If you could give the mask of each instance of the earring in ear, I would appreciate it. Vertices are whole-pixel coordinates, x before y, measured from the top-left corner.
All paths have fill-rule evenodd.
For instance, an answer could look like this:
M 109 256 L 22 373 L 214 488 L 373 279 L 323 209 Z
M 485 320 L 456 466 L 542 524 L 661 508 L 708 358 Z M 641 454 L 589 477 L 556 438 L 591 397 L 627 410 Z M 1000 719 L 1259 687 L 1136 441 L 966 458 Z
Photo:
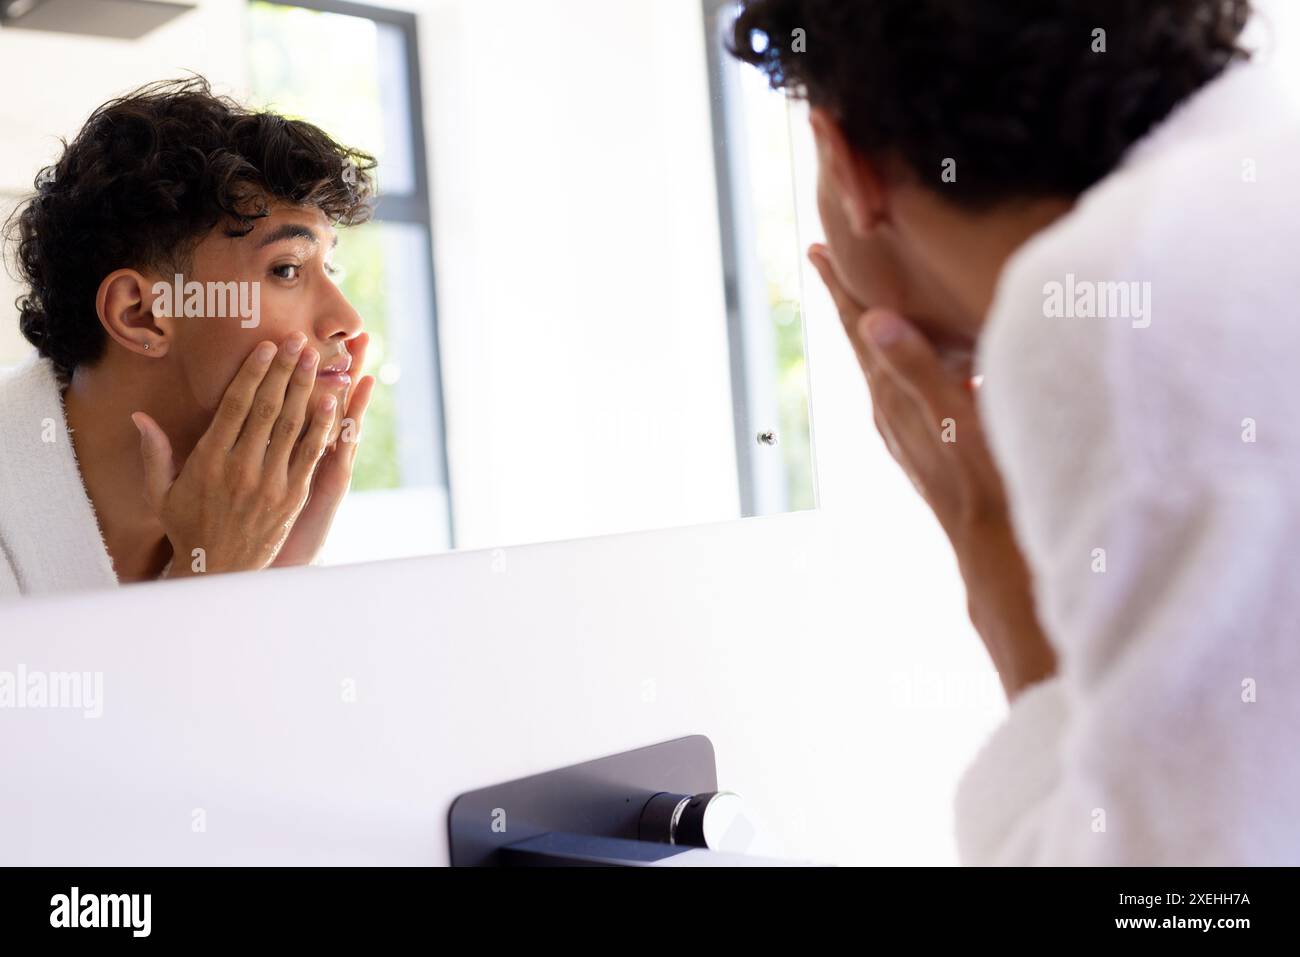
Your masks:
M 147 351 L 150 349 L 150 344 L 146 342 L 143 345 L 144 350 Z

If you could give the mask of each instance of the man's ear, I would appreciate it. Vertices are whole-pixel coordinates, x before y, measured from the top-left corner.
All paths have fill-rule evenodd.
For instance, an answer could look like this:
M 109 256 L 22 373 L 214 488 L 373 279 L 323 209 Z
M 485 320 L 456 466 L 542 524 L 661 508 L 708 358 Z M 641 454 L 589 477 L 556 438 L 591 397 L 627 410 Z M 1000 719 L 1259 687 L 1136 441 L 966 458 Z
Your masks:
M 145 356 L 154 357 L 165 355 L 173 338 L 174 321 L 163 300 L 171 300 L 170 288 L 165 297 L 159 293 L 163 283 L 155 283 L 135 270 L 119 269 L 105 277 L 98 288 L 96 300 L 97 315 L 108 335 L 129 351 Z
M 878 223 L 887 218 L 887 194 L 885 180 L 876 164 L 859 154 L 850 144 L 837 120 L 824 108 L 816 107 L 810 110 L 810 120 L 818 154 L 821 175 L 828 177 L 835 194 L 842 206 L 845 219 L 853 233 L 859 237 L 866 237 Z

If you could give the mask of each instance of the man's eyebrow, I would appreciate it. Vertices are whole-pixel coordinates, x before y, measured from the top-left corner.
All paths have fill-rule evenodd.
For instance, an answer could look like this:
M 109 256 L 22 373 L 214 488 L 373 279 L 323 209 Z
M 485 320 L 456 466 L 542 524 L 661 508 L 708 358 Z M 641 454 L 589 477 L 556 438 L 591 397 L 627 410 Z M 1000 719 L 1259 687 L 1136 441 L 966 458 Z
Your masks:
M 307 239 L 315 245 L 319 245 L 319 239 L 315 231 L 306 226 L 295 223 L 287 223 L 281 225 L 262 238 L 256 245 L 259 249 L 275 243 L 291 239 Z M 330 247 L 337 246 L 338 237 L 336 232 Z

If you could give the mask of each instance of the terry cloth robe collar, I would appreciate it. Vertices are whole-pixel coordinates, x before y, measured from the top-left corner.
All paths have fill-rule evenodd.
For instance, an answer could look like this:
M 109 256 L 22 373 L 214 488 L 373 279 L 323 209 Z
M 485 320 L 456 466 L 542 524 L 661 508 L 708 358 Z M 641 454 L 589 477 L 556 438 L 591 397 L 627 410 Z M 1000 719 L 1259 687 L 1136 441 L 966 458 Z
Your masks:
M 62 383 L 50 360 L 34 355 L 18 367 L 0 373 L 0 598 L 118 585 L 118 581 L 91 502 L 82 481 L 62 401 Z

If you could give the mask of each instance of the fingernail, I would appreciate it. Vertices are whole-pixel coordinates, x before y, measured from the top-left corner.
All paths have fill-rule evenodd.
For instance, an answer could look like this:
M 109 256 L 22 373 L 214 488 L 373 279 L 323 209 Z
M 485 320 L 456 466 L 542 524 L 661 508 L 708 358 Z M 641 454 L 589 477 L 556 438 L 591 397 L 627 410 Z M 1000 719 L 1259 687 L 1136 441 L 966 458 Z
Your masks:
M 906 331 L 901 321 L 895 316 L 886 312 L 874 312 L 866 315 L 859 322 L 859 334 L 863 337 L 882 347 L 889 346 L 902 338 Z
M 313 349 L 303 353 L 299 361 L 299 367 L 304 370 L 310 368 L 319 356 Z
M 256 355 L 257 359 L 264 363 L 268 362 L 275 356 L 276 348 L 273 343 L 268 342 L 262 344 L 258 349 Z
M 300 333 L 294 333 L 288 340 L 286 344 L 286 348 L 289 355 L 295 355 L 301 351 L 306 341 L 306 337 Z

